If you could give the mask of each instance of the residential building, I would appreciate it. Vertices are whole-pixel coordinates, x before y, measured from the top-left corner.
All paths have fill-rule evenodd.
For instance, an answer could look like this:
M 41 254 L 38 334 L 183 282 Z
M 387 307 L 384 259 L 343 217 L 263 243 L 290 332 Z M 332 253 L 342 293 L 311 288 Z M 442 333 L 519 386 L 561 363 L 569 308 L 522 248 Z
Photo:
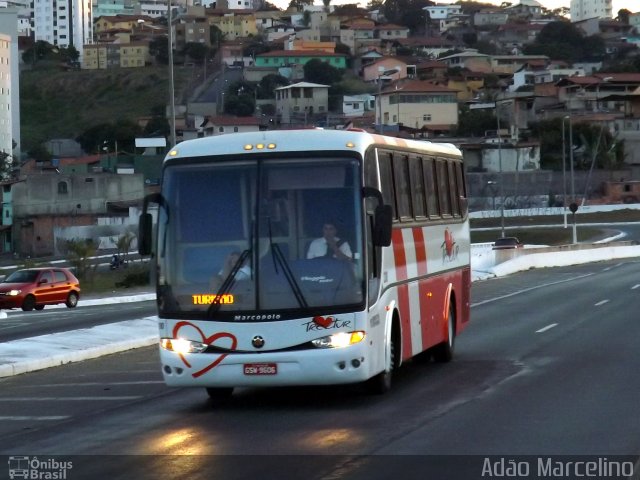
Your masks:
M 504 10 L 511 16 L 522 18 L 539 17 L 542 13 L 543 7 L 541 3 L 536 0 L 520 0 L 519 3 L 506 7 Z
M 335 53 L 336 42 L 329 42 L 313 41 L 296 39 L 295 37 L 289 37 L 285 44 L 285 50 L 293 50 L 302 52 L 307 51 L 320 52 L 331 53 L 329 54 Z
M 175 35 L 174 39 L 176 51 L 182 51 L 186 45 L 190 43 L 194 43 L 203 45 L 210 46 L 210 25 L 205 16 L 189 15 L 184 15 L 175 19 L 173 26 Z
M 11 93 L 13 89 L 18 88 L 11 83 L 11 71 L 12 63 L 18 63 L 16 58 L 12 56 L 12 40 L 10 36 L 0 32 L 0 161 L 4 163 L 4 156 L 7 155 L 11 158 L 13 157 L 13 149 L 12 142 L 13 138 L 12 117 L 12 98 Z
M 437 21 L 448 18 L 449 16 L 462 14 L 462 5 L 449 5 L 435 4 L 437 5 L 423 7 L 423 11 L 424 10 L 429 14 L 429 18 L 433 21 Z
M 613 18 L 613 0 L 571 0 L 570 5 L 570 11 L 571 21 L 574 22 L 580 21 L 592 18 Z
M 11 181 L 0 181 L 1 194 L 0 198 L 2 202 L 2 206 L 0 222 L 0 253 L 13 253 L 13 212 L 12 187 L 17 181 L 13 180 Z
M 84 46 L 93 42 L 93 23 L 92 0 L 75 0 L 71 2 L 54 2 L 50 0 L 33 0 L 32 20 L 34 29 L 34 39 L 45 41 L 53 45 L 66 48 L 73 45 L 80 55 L 78 60 L 82 61 Z
M 525 65 L 535 61 L 548 62 L 550 61 L 549 57 L 542 55 L 494 55 L 490 57 L 492 72 L 498 74 L 512 74 L 519 70 Z
M 278 50 L 256 55 L 255 62 L 255 67 L 285 67 L 299 65 L 303 66 L 312 59 L 318 59 L 338 68 L 347 68 L 346 55 L 342 54 L 333 54 L 320 51 L 307 51 L 285 50 Z
M 458 67 L 465 68 L 473 72 L 492 73 L 491 56 L 480 53 L 474 50 L 468 50 L 461 53 L 451 55 L 439 58 L 438 61 L 442 62 L 448 65 L 449 68 Z
M 378 83 L 379 79 L 387 83 L 391 81 L 402 79 L 407 77 L 407 64 L 401 60 L 393 57 L 382 57 L 376 61 L 367 65 L 362 68 L 362 79 L 366 82 L 373 82 Z
M 397 82 L 378 94 L 376 109 L 376 123 L 380 126 L 399 125 L 428 132 L 452 130 L 458 124 L 458 111 L 457 92 L 448 88 L 426 81 L 411 80 L 403 82 Z
M 344 95 L 342 105 L 342 112 L 345 117 L 360 117 L 369 111 L 375 111 L 375 96 L 368 94 L 359 95 L 345 96 Z
M 276 89 L 276 112 L 280 118 L 281 124 L 307 124 L 314 121 L 312 120 L 320 115 L 325 116 L 328 110 L 328 93 L 329 85 L 325 85 L 306 82 L 300 82 L 289 86 L 281 87 Z
M 225 36 L 226 41 L 242 37 L 256 36 L 258 33 L 255 16 L 253 12 L 249 10 L 207 10 L 206 15 L 210 24 L 217 26 Z
M 93 18 L 97 19 L 104 16 L 129 15 L 135 14 L 133 5 L 129 1 L 123 0 L 112 0 L 106 1 L 98 1 L 93 4 Z M 95 26 L 95 19 L 94 24 Z
M 166 17 L 168 8 L 168 0 L 141 0 L 140 2 L 135 4 L 133 13 L 142 15 L 154 18 Z
M 20 110 L 20 77 L 17 24 L 16 19 L 17 15 L 15 9 L 3 7 L 0 11 L 0 31 L 3 36 L 1 54 L 3 61 L 0 67 L 2 74 L 1 81 L 3 90 L 0 96 L 0 101 L 5 107 L 3 114 L 9 115 L 4 119 L 6 123 L 0 125 L 2 136 L 0 148 L 17 158 L 21 157 Z M 16 147 L 11 147 L 15 141 Z
M 111 16 L 101 16 L 96 19 L 94 23 L 94 33 L 98 34 L 112 30 L 120 30 L 133 31 L 138 27 L 140 23 L 153 23 L 153 19 L 150 17 L 142 15 L 128 14 L 119 14 Z
M 408 38 L 410 30 L 408 27 L 391 24 L 383 24 L 375 27 L 375 32 L 376 36 L 382 40 L 389 40 L 404 39 Z
M 214 116 L 210 116 L 205 118 L 204 122 L 199 126 L 202 132 L 202 136 L 214 136 L 233 133 L 256 132 L 260 130 L 260 120 L 255 117 Z
M 125 175 L 104 173 L 72 174 L 42 173 L 35 175 L 27 175 L 25 180 L 12 185 L 13 220 L 13 236 L 16 252 L 24 255 L 37 256 L 53 255 L 55 248 L 56 237 L 54 233 L 57 228 L 75 226 L 95 226 L 99 218 L 112 214 L 115 206 L 128 202 L 135 204 L 140 202 L 144 196 L 144 180 L 142 174 L 129 174 Z
M 98 69 L 127 68 L 140 68 L 152 63 L 152 58 L 149 52 L 149 41 L 139 41 L 141 42 L 121 43 L 114 43 L 106 44 L 102 43 L 85 45 L 85 54 L 80 68 L 93 70 Z
M 477 27 L 496 26 L 505 25 L 508 20 L 508 13 L 502 10 L 480 10 L 473 15 L 473 24 Z

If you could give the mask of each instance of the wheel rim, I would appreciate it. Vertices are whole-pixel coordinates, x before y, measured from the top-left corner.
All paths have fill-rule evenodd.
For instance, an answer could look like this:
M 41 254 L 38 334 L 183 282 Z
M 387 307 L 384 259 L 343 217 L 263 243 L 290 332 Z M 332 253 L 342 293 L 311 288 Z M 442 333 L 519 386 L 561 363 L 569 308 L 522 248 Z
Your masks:
M 75 293 L 71 293 L 69 294 L 68 303 L 70 305 L 75 306 L 77 305 L 78 297 Z

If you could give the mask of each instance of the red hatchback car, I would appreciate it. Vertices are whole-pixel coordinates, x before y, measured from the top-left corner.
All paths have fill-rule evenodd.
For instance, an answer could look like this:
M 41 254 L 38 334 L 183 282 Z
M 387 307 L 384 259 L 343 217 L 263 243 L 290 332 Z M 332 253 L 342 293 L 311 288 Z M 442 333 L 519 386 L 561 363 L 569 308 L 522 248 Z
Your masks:
M 0 309 L 22 308 L 23 311 L 41 310 L 47 305 L 64 303 L 69 308 L 76 308 L 80 295 L 80 285 L 78 280 L 68 268 L 28 268 L 13 272 L 0 283 Z

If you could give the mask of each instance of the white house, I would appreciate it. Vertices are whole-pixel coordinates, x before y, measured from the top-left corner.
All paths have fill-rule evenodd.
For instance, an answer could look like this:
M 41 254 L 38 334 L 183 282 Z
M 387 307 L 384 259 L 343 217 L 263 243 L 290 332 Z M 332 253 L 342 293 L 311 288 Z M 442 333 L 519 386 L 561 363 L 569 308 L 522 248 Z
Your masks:
M 371 111 L 375 110 L 375 96 L 368 94 L 362 94 L 364 95 L 343 96 L 343 106 L 342 111 L 344 116 L 349 117 L 358 117 L 363 116 L 366 111 Z
M 281 123 L 286 124 L 312 122 L 314 117 L 320 115 L 326 115 L 328 108 L 328 95 L 329 85 L 325 85 L 306 82 L 300 82 L 288 86 L 282 87 L 276 89 L 276 111 L 280 118 Z

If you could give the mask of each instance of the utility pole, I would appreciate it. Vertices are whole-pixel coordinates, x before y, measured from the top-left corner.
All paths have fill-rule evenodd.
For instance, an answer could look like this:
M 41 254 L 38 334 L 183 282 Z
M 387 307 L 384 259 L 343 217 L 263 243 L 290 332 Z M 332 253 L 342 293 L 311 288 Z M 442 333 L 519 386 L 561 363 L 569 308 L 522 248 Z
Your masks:
M 168 54 L 169 65 L 170 113 L 171 137 L 171 147 L 173 147 L 177 144 L 176 137 L 176 130 L 175 97 L 174 76 L 173 53 L 173 42 L 172 19 L 172 7 L 171 0 L 168 0 L 168 41 L 169 45 Z

